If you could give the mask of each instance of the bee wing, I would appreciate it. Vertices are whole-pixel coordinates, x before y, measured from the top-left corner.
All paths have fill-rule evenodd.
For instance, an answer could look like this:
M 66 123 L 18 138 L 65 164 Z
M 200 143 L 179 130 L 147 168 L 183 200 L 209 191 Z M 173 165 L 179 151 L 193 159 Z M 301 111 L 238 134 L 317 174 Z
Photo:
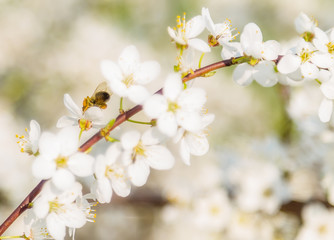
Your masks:
M 106 81 L 102 82 L 97 86 L 97 87 L 94 92 L 92 96 L 93 97 L 97 94 L 95 93 L 102 92 L 107 92 L 111 97 L 112 93 Z

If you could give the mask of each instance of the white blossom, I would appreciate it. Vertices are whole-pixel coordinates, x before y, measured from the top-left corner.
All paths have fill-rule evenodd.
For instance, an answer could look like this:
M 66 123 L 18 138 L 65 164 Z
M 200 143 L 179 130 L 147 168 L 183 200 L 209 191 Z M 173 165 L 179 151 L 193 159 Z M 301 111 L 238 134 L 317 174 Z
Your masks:
M 128 165 L 128 172 L 130 179 L 134 185 L 141 186 L 145 184 L 150 173 L 150 167 L 154 169 L 161 170 L 165 170 L 169 169 L 173 167 L 175 161 L 174 157 L 171 153 L 165 146 L 158 144 L 160 140 L 153 132 L 152 134 L 152 129 L 149 129 L 141 136 L 138 131 L 129 131 L 123 134 L 121 138 L 121 142 L 124 152 L 122 157 L 125 164 Z
M 303 225 L 299 231 L 296 240 L 311 240 L 315 239 L 320 240 L 329 240 L 334 238 L 334 214 L 333 210 L 326 209 L 323 205 L 315 203 L 316 204 L 311 204 L 304 207 L 302 213 Z
M 48 232 L 50 233 L 53 238 L 57 240 L 63 240 L 66 234 L 66 227 L 73 228 L 81 228 L 86 222 L 86 217 L 84 212 L 76 205 L 75 201 L 77 197 L 81 194 L 82 186 L 76 181 L 70 188 L 65 191 L 60 193 L 53 189 L 51 185 L 47 183 L 44 187 L 41 194 L 34 202 L 33 210 L 38 219 L 45 219 Z
M 190 165 L 190 155 L 199 156 L 201 156 L 207 153 L 209 149 L 209 143 L 207 139 L 207 127 L 214 119 L 214 115 L 212 114 L 207 114 L 202 117 L 202 126 L 199 130 L 194 132 L 188 131 L 180 127 L 178 130 L 174 140 L 175 143 L 179 143 L 179 149 L 180 155 L 182 159 L 185 164 Z
M 205 27 L 203 19 L 204 18 L 200 15 L 196 16 L 187 22 L 186 21 L 185 17 L 185 13 L 182 19 L 182 21 L 180 16 L 177 17 L 177 26 L 174 28 L 168 27 L 168 32 L 171 38 L 176 42 L 177 46 L 180 46 L 184 48 L 190 47 L 202 52 L 210 52 L 211 50 L 207 43 L 204 41 L 196 37 L 203 31 Z
M 202 16 L 206 27 L 210 33 L 209 40 L 210 45 L 215 46 L 219 44 L 222 46 L 222 50 L 221 54 L 223 59 L 225 59 L 233 57 L 237 57 L 242 55 L 242 51 L 240 43 L 236 42 L 232 42 L 230 41 L 235 40 L 236 36 L 240 33 L 235 34 L 231 33 L 236 29 L 232 29 L 231 22 L 228 18 L 222 23 L 215 24 L 212 19 L 208 9 L 206 8 L 202 8 Z
M 163 94 L 155 94 L 146 101 L 144 105 L 144 111 L 149 117 L 157 119 L 157 126 L 161 132 L 171 137 L 176 135 L 178 126 L 180 126 L 186 130 L 191 131 L 198 131 L 202 125 L 200 113 L 206 100 L 206 94 L 204 90 L 199 88 L 188 88 L 184 90 L 180 74 L 170 74 L 167 78 L 163 90 Z
M 122 52 L 118 60 L 118 63 L 115 63 L 109 60 L 105 60 L 101 62 L 101 70 L 103 75 L 107 81 L 112 92 L 116 94 L 121 97 L 126 97 L 130 99 L 133 103 L 139 104 L 143 102 L 149 95 L 148 90 L 143 86 L 149 83 L 157 77 L 160 72 L 160 66 L 158 62 L 154 61 L 146 61 L 141 63 L 139 54 L 135 46 L 132 45 L 125 48 Z
M 33 155 L 37 153 L 38 151 L 38 144 L 41 133 L 40 125 L 39 125 L 37 121 L 33 120 L 31 120 L 30 123 L 30 128 L 29 133 L 27 129 L 26 128 L 26 132 L 28 132 L 28 137 L 27 139 L 24 135 L 20 136 L 16 135 L 17 139 L 18 137 L 18 142 L 17 142 L 21 148 L 21 152 L 25 152 L 31 155 Z
M 64 116 L 59 119 L 57 123 L 57 127 L 60 128 L 71 126 L 75 126 L 79 125 L 79 127 L 84 130 L 88 130 L 92 127 L 101 127 L 105 125 L 104 116 L 103 112 L 102 112 L 101 108 L 97 107 L 94 106 L 89 108 L 83 113 L 79 106 L 75 104 L 75 103 L 69 94 L 65 94 L 64 97 L 64 104 L 65 106 L 71 114 L 71 116 Z M 80 126 L 80 122 L 81 120 L 84 125 L 85 126 Z
M 233 73 L 233 78 L 239 85 L 246 86 L 250 84 L 254 79 L 261 85 L 265 87 L 270 87 L 276 84 L 278 80 L 278 78 L 275 72 L 275 64 L 271 61 L 277 59 L 280 48 L 280 44 L 273 40 L 271 40 L 264 42 L 263 41 L 262 33 L 259 27 L 254 23 L 248 23 L 241 34 L 240 39 L 241 46 L 243 51 L 246 56 L 251 56 L 251 59 L 249 63 L 242 63 L 238 65 L 235 69 Z
M 129 181 L 129 177 L 126 170 L 126 166 L 120 161 L 122 151 L 120 143 L 113 143 L 107 150 L 106 155 L 100 155 L 97 157 L 94 169 L 96 179 L 96 183 L 94 184 L 92 192 L 96 195 L 97 200 L 101 203 L 109 203 L 111 199 L 112 195 L 112 189 L 120 196 L 125 197 L 129 195 L 131 188 Z
M 47 179 L 51 178 L 52 183 L 58 188 L 63 190 L 70 187 L 75 181 L 75 176 L 86 177 L 93 173 L 93 168 L 94 158 L 91 156 L 84 153 L 78 152 L 79 142 L 79 135 L 78 130 L 72 127 L 68 127 L 60 130 L 56 135 L 49 132 L 43 132 L 39 141 L 39 151 L 40 153 L 34 161 L 32 168 L 32 172 L 35 177 L 39 179 Z

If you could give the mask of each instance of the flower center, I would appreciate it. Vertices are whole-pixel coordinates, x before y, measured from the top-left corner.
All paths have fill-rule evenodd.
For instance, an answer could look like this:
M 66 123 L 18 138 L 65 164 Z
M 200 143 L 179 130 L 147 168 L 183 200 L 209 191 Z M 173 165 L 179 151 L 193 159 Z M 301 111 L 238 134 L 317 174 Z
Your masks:
M 308 49 L 303 48 L 300 54 L 301 61 L 304 63 L 308 61 L 311 57 L 313 53 L 314 52 L 312 52 Z
M 216 216 L 220 213 L 221 210 L 220 207 L 216 206 L 212 206 L 210 209 L 210 211 L 211 215 Z
M 273 194 L 273 189 L 272 188 L 268 188 L 264 190 L 263 195 L 263 196 L 268 198 L 272 196 Z
M 132 84 L 133 86 L 134 81 L 133 76 L 133 74 L 131 74 L 123 78 L 123 81 L 122 81 L 126 86 L 128 89 Z
M 182 48 L 187 47 L 187 39 L 185 35 L 186 31 L 186 14 L 184 11 L 183 16 L 181 20 L 181 16 L 177 16 L 176 23 L 177 21 L 177 23 L 176 27 L 173 28 L 176 33 L 177 39 L 176 39 L 178 48 Z
M 180 108 L 178 104 L 177 106 L 177 103 L 169 101 L 171 102 L 168 103 L 168 107 L 167 111 L 174 113 Z
M 144 157 L 146 156 L 145 151 L 144 145 L 143 147 L 141 140 L 140 142 L 139 140 L 139 143 L 133 148 L 133 152 L 131 157 L 133 162 L 136 160 L 136 156 L 138 155 L 140 156 L 144 156 Z
M 57 168 L 66 168 L 67 166 L 67 164 L 68 158 L 63 156 L 58 156 L 55 160 Z
M 305 32 L 300 36 L 307 42 L 312 42 L 313 38 L 314 40 L 315 35 L 313 33 L 309 32 Z
M 105 172 L 105 176 L 110 179 L 112 178 L 110 177 L 123 178 L 124 178 L 124 170 L 122 168 L 118 167 L 119 168 L 115 167 L 107 166 Z
M 92 128 L 92 121 L 82 118 L 78 120 L 79 128 L 83 131 L 88 130 Z
M 332 54 L 334 53 L 334 43 L 332 42 L 330 42 L 327 44 L 326 45 L 328 49 L 328 51 L 331 55 Z
M 318 228 L 318 232 L 322 235 L 326 234 L 327 230 L 327 229 L 326 225 L 320 225 Z
M 58 214 L 58 213 L 62 213 L 66 211 L 65 210 L 63 207 L 64 207 L 64 204 L 61 204 L 56 200 L 52 201 L 49 201 L 49 212 L 54 212 Z

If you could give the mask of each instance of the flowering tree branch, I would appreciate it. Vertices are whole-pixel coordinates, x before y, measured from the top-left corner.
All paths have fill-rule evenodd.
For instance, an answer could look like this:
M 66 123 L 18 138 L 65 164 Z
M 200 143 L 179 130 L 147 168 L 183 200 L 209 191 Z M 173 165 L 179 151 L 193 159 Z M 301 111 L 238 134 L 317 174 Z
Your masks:
M 112 126 L 105 132 L 103 132 L 103 128 L 95 134 L 93 136 L 80 146 L 79 151 L 82 152 L 86 151 L 103 138 L 107 135 L 114 129 L 142 110 L 144 106 L 140 105 L 137 105 L 127 111 L 118 115 L 115 121 Z M 41 191 L 46 181 L 47 180 L 42 180 L 28 195 L 22 202 L 3 223 L 0 227 L 0 235 L 2 235 L 13 222 L 26 210 L 31 207 L 32 202 Z M 183 78 L 183 82 L 186 82 L 210 72 L 217 69 L 233 65 L 234 64 L 233 59 L 235 58 L 231 58 L 226 60 L 220 61 L 198 69 L 191 73 L 190 73 Z M 162 88 L 155 93 L 161 94 L 163 90 Z

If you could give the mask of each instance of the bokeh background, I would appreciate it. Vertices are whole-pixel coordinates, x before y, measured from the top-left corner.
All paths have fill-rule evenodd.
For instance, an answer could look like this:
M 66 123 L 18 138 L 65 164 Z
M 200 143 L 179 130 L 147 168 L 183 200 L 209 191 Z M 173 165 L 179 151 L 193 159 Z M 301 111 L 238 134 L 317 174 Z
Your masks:
M 33 159 L 21 153 L 16 143 L 15 134 L 23 134 L 31 119 L 37 120 L 43 130 L 57 131 L 55 127 L 58 118 L 68 113 L 63 104 L 63 93 L 70 93 L 76 103 L 80 104 L 85 96 L 91 95 L 98 83 L 103 81 L 99 66 L 101 60 L 108 59 L 116 61 L 123 48 L 131 44 L 136 45 L 143 60 L 157 60 L 163 68 L 159 80 L 150 86 L 152 93 L 161 87 L 165 76 L 172 71 L 176 56 L 176 52 L 167 33 L 167 26 L 175 26 L 176 16 L 186 12 L 188 19 L 201 13 L 201 7 L 208 7 L 214 22 L 223 22 L 227 17 L 240 33 L 247 22 L 255 22 L 261 27 L 265 40 L 274 39 L 286 44 L 297 35 L 294 29 L 293 21 L 301 11 L 317 19 L 322 29 L 333 27 L 333 16 L 334 2 L 330 0 L 283 0 L 279 1 L 247 0 L 230 1 L 224 0 L 201 1 L 197 0 L 45 0 L 0 0 L 0 212 L 1 223 L 38 182 L 32 178 L 30 168 Z M 192 166 L 187 167 L 179 160 L 174 169 L 164 172 L 153 172 L 146 187 L 133 190 L 134 194 L 125 199 L 114 198 L 111 204 L 96 206 L 97 216 L 96 223 L 89 223 L 75 234 L 77 239 L 230 239 L 247 239 L 243 238 L 226 238 L 227 223 L 220 228 L 198 228 L 197 221 L 191 221 L 198 216 L 191 213 L 196 207 L 196 199 L 207 198 L 210 189 L 219 189 L 229 194 L 226 178 L 230 176 L 226 166 L 237 159 L 261 159 L 262 163 L 282 159 L 287 162 L 283 168 L 290 168 L 289 161 L 313 162 L 298 173 L 299 168 L 293 167 L 296 173 L 294 199 L 305 202 L 317 196 L 323 197 L 324 193 L 318 194 L 319 184 L 318 172 L 313 171 L 314 162 L 323 157 L 321 150 L 333 142 L 329 128 L 317 120 L 317 108 L 322 97 L 315 84 L 301 88 L 297 86 L 292 89 L 279 85 L 272 88 L 263 88 L 254 83 L 246 88 L 236 85 L 231 78 L 232 68 L 218 70 L 214 77 L 196 80 L 194 85 L 204 87 L 208 94 L 207 109 L 217 116 L 209 131 L 210 151 L 207 155 L 192 159 Z M 274 224 L 282 227 L 286 221 L 292 226 L 288 233 L 256 235 L 256 239 L 293 239 L 300 223 L 300 208 L 291 219 L 282 213 Z M 241 214 L 246 220 L 250 219 L 259 226 L 269 221 L 260 212 Z M 204 58 L 202 66 L 220 60 L 220 49 L 213 49 L 212 53 Z M 7 231 L 7 235 L 17 235 L 23 232 L 22 217 Z M 111 117 L 117 112 L 117 97 L 112 97 L 109 106 Z M 305 138 L 300 129 L 312 131 Z M 216 226 L 213 220 L 208 226 Z M 166 204 L 166 198 L 172 203 Z M 270 224 L 275 221 L 270 218 Z

